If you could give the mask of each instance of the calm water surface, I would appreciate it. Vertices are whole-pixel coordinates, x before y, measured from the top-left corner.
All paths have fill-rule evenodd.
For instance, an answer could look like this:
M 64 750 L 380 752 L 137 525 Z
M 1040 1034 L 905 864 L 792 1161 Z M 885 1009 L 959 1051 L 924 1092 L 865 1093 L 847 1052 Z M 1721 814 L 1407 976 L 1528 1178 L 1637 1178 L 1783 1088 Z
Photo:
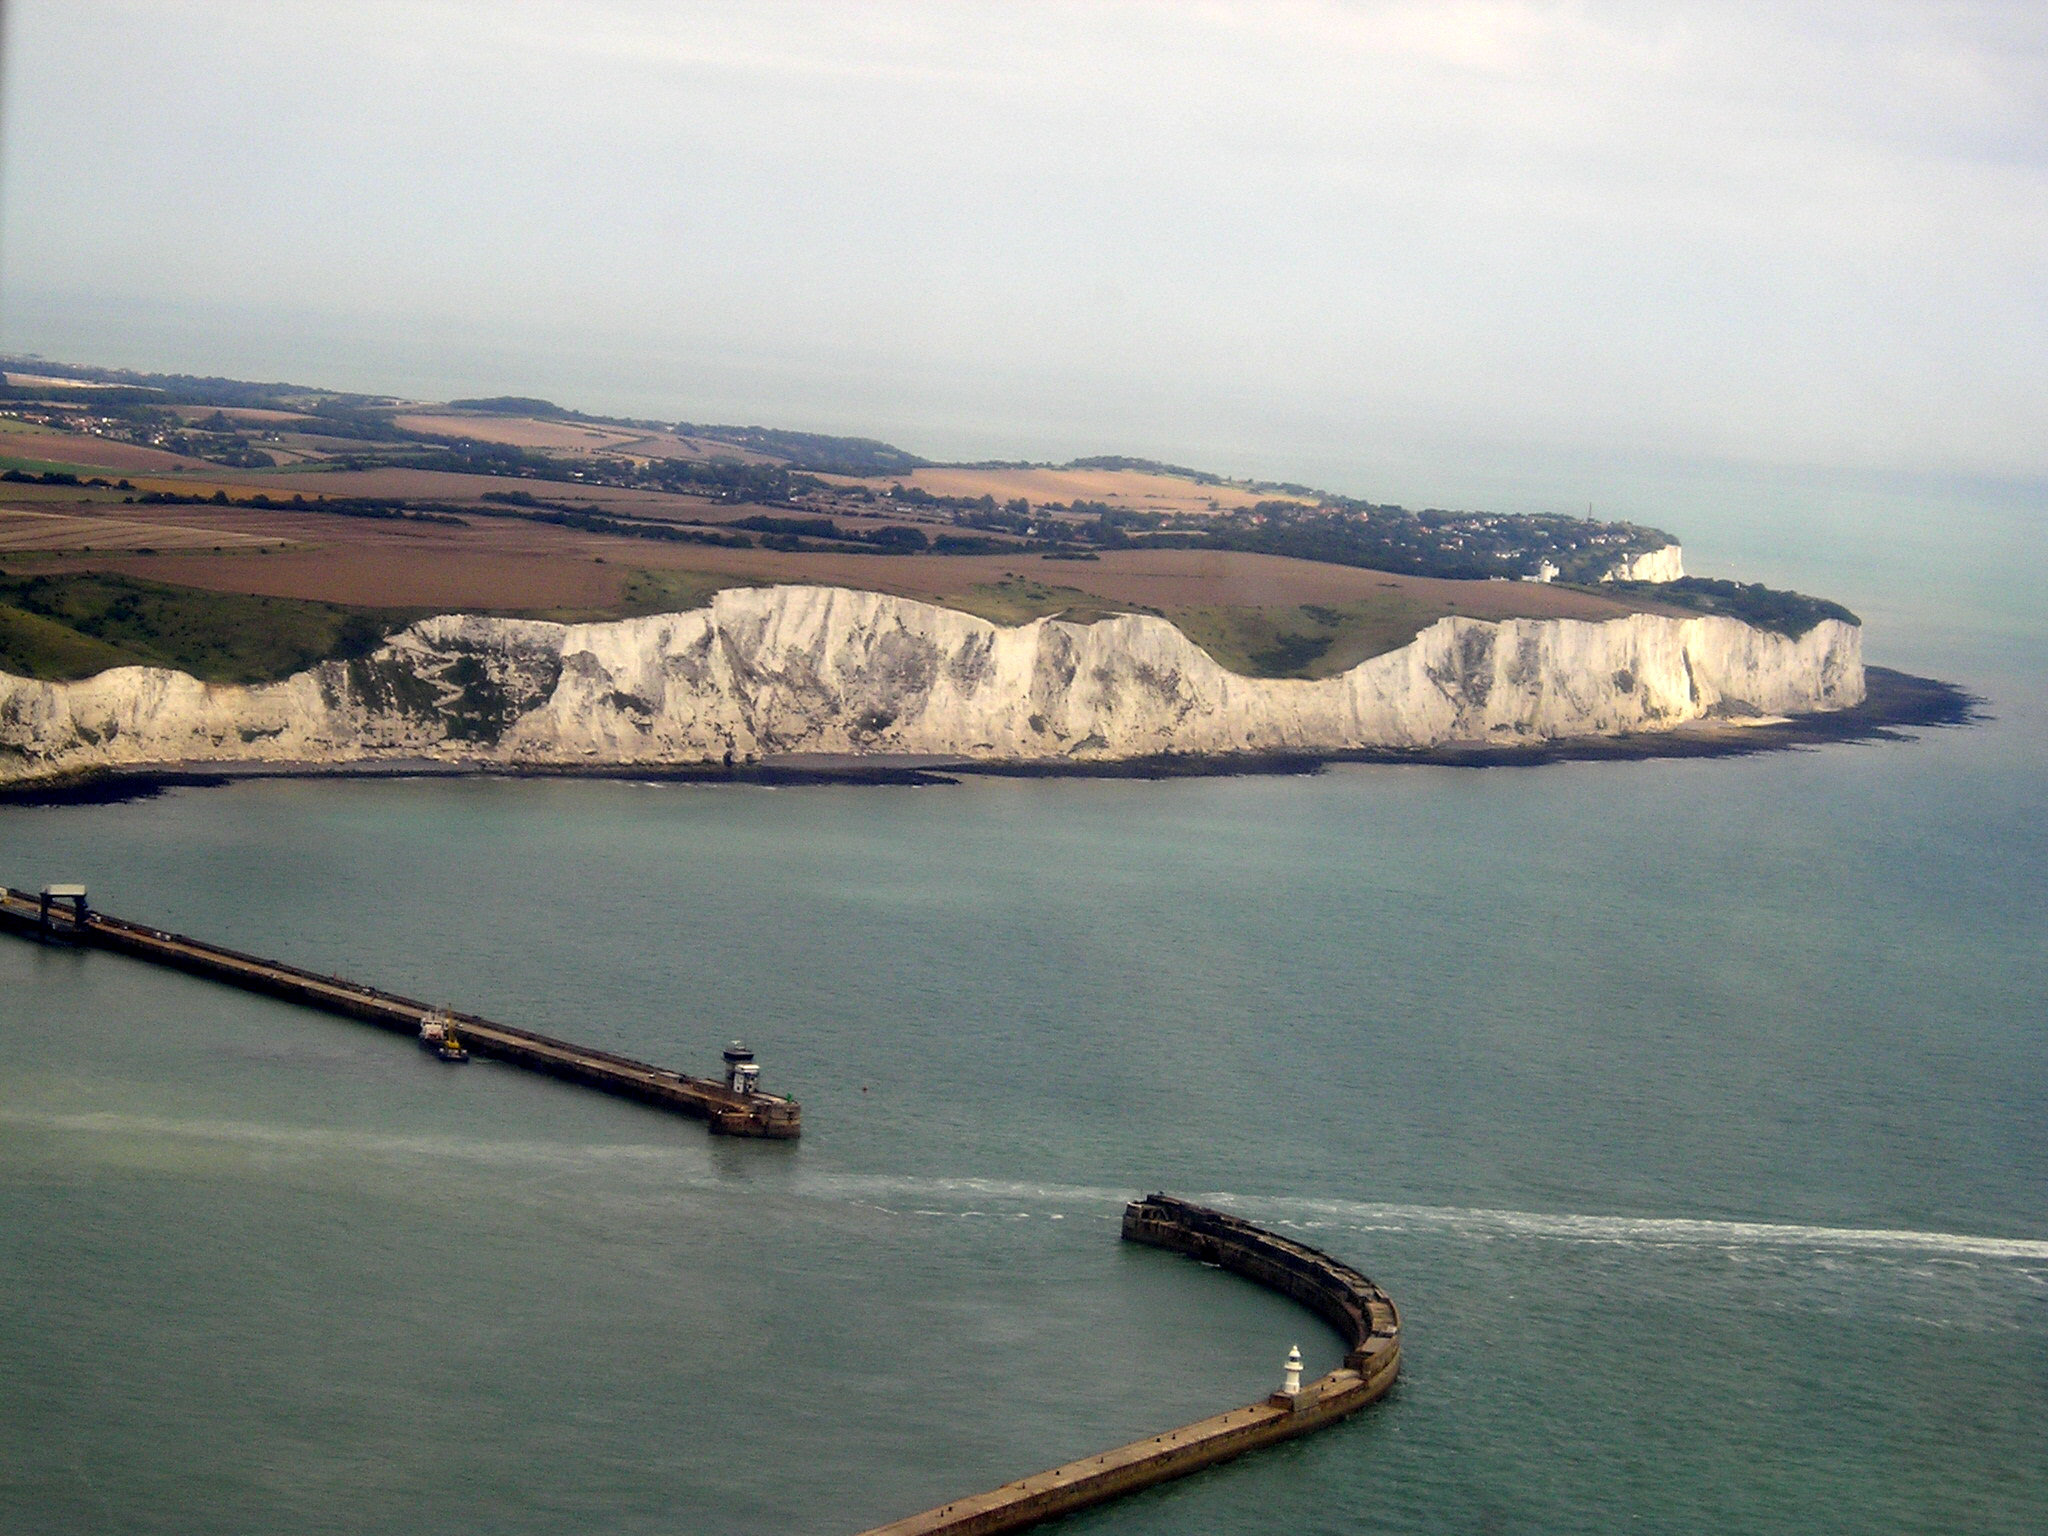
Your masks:
M 100 955 L 0 948 L 0 1529 L 124 1532 L 844 1532 L 1264 1393 L 1291 1341 L 1327 1367 L 1336 1343 L 1296 1309 L 1225 1275 L 1116 1242 L 1121 1201 L 1162 1184 L 1302 1233 L 1380 1278 L 1405 1309 L 1409 1363 L 1394 1398 L 1341 1429 L 1071 1522 L 1085 1532 L 2039 1530 L 2048 1501 L 2048 984 L 2040 643 L 2014 570 L 1983 575 L 1968 625 L 1882 560 L 1835 589 L 1887 624 L 1874 657 L 1965 678 L 1992 696 L 1998 723 L 1918 741 L 1724 762 L 1577 765 L 1530 771 L 1347 769 L 1312 779 L 794 790 L 514 782 L 259 783 L 108 808 L 0 810 L 0 880 L 84 877 L 108 909 L 702 1071 L 740 1033 L 807 1113 L 797 1148 L 711 1142 L 698 1127 L 485 1063 L 445 1069 L 397 1038 Z M 1721 536 L 1762 556 L 1770 530 L 1730 521 Z

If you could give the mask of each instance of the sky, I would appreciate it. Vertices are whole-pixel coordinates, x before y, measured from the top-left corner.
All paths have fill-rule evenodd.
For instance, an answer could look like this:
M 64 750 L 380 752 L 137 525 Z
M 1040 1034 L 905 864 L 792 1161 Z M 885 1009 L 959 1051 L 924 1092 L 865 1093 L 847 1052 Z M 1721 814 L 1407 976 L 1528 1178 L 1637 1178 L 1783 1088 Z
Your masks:
M 852 0 L 738 5 L 636 0 L 10 0 L 0 132 L 0 347 L 75 361 L 305 382 L 414 396 L 538 393 L 588 410 L 862 433 L 941 457 L 1052 457 L 1124 451 L 1430 504 L 1489 494 L 1530 505 L 1585 499 L 1618 464 L 2041 482 L 2048 450 L 2048 5 L 1650 4 Z

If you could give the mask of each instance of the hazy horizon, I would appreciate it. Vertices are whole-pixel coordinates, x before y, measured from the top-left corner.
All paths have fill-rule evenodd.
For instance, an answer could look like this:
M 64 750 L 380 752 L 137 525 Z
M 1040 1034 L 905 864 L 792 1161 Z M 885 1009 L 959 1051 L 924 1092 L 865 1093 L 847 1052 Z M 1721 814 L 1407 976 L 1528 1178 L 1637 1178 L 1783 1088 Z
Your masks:
M 2035 487 L 2048 476 L 2043 267 L 2048 267 L 2048 15 L 2021 5 L 1833 7 L 1338 4 L 758 5 L 367 3 L 338 11 L 301 2 L 17 1 L 8 8 L 0 345 L 67 360 L 418 395 L 539 394 L 588 411 L 776 425 L 882 437 L 939 458 L 1149 455 L 1403 500 L 1656 517 L 1669 485 L 1825 480 Z

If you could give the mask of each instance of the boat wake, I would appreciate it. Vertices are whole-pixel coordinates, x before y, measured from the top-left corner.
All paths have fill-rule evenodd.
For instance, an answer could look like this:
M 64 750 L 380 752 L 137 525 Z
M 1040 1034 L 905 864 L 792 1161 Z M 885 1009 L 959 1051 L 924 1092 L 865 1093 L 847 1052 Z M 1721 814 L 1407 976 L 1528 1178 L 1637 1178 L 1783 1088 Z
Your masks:
M 1188 1196 L 1283 1231 L 1438 1234 L 1477 1241 L 1526 1240 L 1647 1247 L 1744 1249 L 2048 1263 L 2048 1240 L 1908 1229 L 1850 1227 L 1689 1217 L 1544 1212 L 1191 1191 Z M 407 1135 L 210 1119 L 183 1120 L 108 1112 L 70 1114 L 0 1110 L 0 1123 L 61 1132 L 129 1137 L 195 1139 L 282 1151 L 412 1159 L 426 1157 L 505 1165 L 657 1167 L 666 1183 L 698 1189 L 717 1188 L 726 1181 L 695 1149 L 664 1144 L 493 1140 L 455 1135 Z M 979 1178 L 821 1173 L 797 1169 L 784 1188 L 796 1196 L 873 1205 L 924 1217 L 1091 1216 L 1115 1221 L 1136 1189 Z
M 66 1114 L 23 1111 L 0 1111 L 0 1124 L 58 1132 L 149 1140 L 196 1140 L 276 1152 L 331 1156 L 346 1155 L 414 1161 L 422 1159 L 462 1160 L 480 1164 L 570 1166 L 602 1162 L 618 1164 L 691 1164 L 689 1149 L 652 1143 L 598 1143 L 484 1139 L 451 1134 L 403 1134 L 211 1118 L 183 1119 L 105 1111 Z
M 1436 1230 L 1479 1238 L 1521 1238 L 1639 1246 L 1776 1248 L 1801 1250 L 1953 1256 L 1977 1259 L 2048 1260 L 2048 1240 L 2020 1239 L 1910 1229 L 1860 1228 L 1681 1217 L 1652 1217 L 1559 1213 L 1298 1199 L 1245 1199 L 1225 1194 L 1199 1197 L 1213 1204 L 1263 1213 L 1282 1227 L 1370 1230 Z
M 1187 1197 L 1255 1219 L 1280 1231 L 1436 1232 L 1475 1240 L 1522 1239 L 1650 1247 L 1768 1248 L 1822 1252 L 1943 1256 L 1973 1259 L 2048 1261 L 2048 1241 L 1909 1229 L 1844 1227 L 1707 1218 L 1566 1213 L 1245 1195 L 1198 1190 Z M 840 1175 L 804 1180 L 808 1193 L 898 1203 L 939 1215 L 992 1214 L 987 1210 L 934 1209 L 965 1199 L 979 1207 L 1030 1202 L 1119 1211 L 1135 1190 L 962 1178 L 921 1178 Z

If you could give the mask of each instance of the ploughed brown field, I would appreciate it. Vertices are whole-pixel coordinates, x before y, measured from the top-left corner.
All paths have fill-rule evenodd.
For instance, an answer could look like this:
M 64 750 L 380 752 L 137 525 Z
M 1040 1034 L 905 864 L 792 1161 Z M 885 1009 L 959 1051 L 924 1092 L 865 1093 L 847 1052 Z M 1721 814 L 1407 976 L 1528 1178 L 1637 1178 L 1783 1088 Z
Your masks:
M 85 516 L 17 507 L 0 509 L 0 553 L 105 551 L 249 549 L 267 544 L 282 546 L 282 539 L 206 526 L 173 525 L 165 521 L 125 518 L 102 514 Z
M 89 471 L 105 470 L 126 476 L 135 471 L 169 473 L 215 471 L 216 467 L 202 460 L 146 446 L 111 440 L 84 433 L 68 433 L 9 421 L 0 433 L 0 453 L 10 457 L 74 465 Z

